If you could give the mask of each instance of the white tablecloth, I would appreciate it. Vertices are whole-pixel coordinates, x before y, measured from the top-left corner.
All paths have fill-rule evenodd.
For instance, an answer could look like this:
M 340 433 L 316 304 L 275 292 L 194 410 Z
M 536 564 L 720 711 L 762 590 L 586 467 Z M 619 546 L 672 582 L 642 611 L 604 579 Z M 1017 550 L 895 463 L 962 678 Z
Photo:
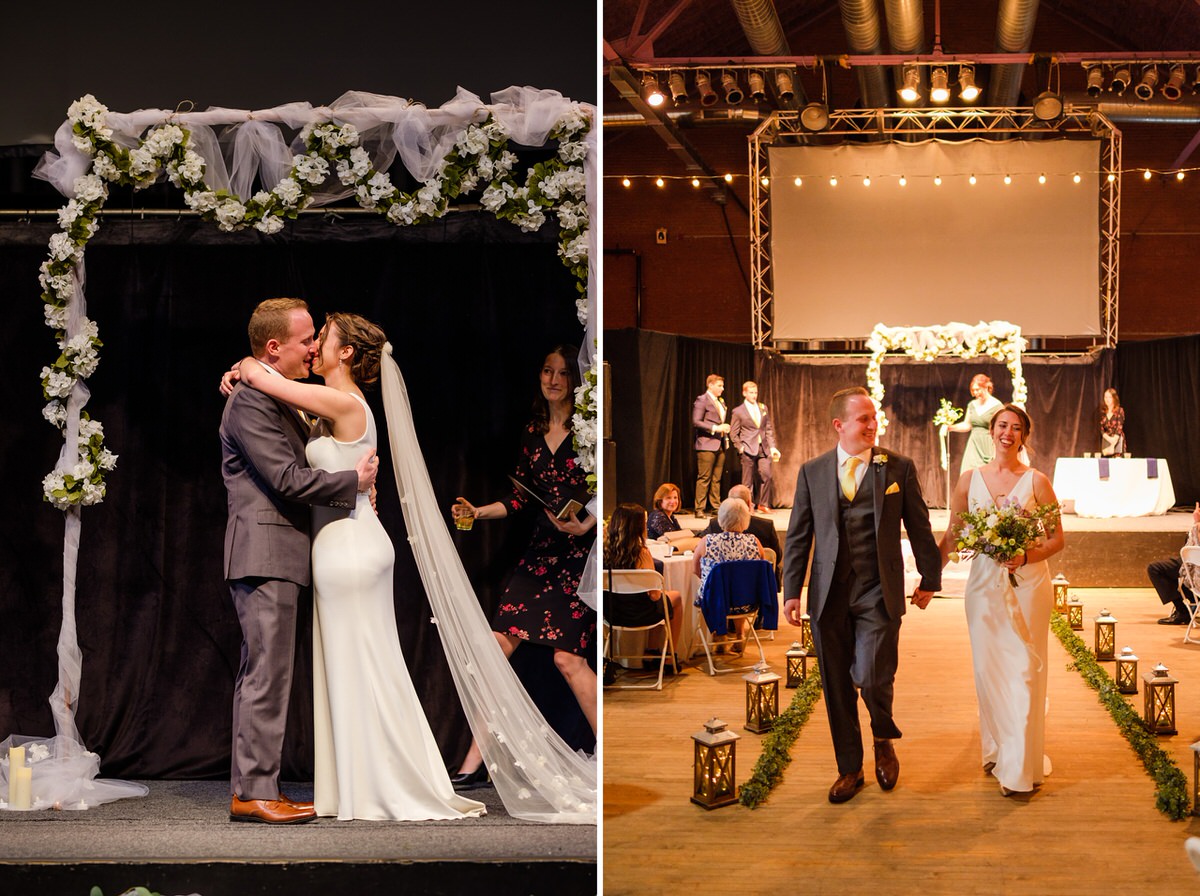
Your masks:
M 676 590 L 680 592 L 683 608 L 683 619 L 680 631 L 679 641 L 676 645 L 676 652 L 682 658 L 690 658 L 696 637 L 697 617 L 701 615 L 699 609 L 694 606 L 698 591 L 699 579 L 693 573 L 693 556 L 690 551 L 686 555 L 677 554 L 663 560 L 663 575 L 667 590 Z
M 1147 478 L 1147 458 L 1108 458 L 1109 477 L 1100 480 L 1099 459 L 1062 457 L 1056 461 L 1053 483 L 1056 495 L 1069 512 L 1071 501 L 1078 516 L 1096 518 L 1129 517 L 1164 514 L 1175 504 L 1175 497 L 1168 465 L 1164 458 L 1157 458 L 1157 478 Z

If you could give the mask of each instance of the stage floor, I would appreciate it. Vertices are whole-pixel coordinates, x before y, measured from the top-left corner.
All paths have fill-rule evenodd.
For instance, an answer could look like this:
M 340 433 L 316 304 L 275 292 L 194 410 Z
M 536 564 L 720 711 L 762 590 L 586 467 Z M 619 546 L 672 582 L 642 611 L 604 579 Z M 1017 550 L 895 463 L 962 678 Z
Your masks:
M 490 893 L 596 893 L 597 827 L 586 825 L 549 825 L 517 820 L 508 815 L 492 787 L 471 791 L 471 796 L 488 804 L 486 817 L 461 821 L 387 822 L 319 820 L 307 824 L 280 826 L 229 822 L 228 781 L 143 781 L 151 790 L 146 798 L 121 800 L 86 811 L 0 812 L 0 891 L 7 893 L 85 893 L 97 884 L 110 896 L 138 884 L 164 894 L 196 892 L 204 896 L 236 892 L 270 893 L 349 892 L 359 884 L 402 885 L 421 893 L 460 893 L 470 889 Z M 285 791 L 294 799 L 311 799 L 312 784 L 284 784 Z M 71 890 L 60 889 L 64 879 L 76 883 Z

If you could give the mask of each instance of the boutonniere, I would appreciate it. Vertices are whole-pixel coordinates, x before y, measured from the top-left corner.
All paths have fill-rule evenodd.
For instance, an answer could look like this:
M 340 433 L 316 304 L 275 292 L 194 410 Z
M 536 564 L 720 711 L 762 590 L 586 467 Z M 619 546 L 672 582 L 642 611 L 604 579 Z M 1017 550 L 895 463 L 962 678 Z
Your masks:
M 888 458 L 887 454 L 881 453 L 875 454 L 872 458 L 872 463 L 878 465 L 882 465 L 888 462 Z
M 767 406 L 764 404 L 759 404 L 759 407 L 760 413 L 765 413 L 767 410 Z

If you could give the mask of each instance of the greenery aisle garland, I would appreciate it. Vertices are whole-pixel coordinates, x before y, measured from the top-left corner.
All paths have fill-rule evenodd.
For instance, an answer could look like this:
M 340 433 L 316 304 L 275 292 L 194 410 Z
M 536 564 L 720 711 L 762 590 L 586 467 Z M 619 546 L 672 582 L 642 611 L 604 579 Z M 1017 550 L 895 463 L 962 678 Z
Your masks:
M 820 670 L 814 668 L 798 688 L 788 708 L 779 716 L 768 735 L 762 741 L 762 751 L 748 782 L 739 789 L 739 800 L 742 805 L 752 809 L 765 801 L 771 791 L 782 779 L 784 769 L 791 761 L 790 750 L 800 731 L 810 716 L 814 705 L 821 692 Z
M 1149 731 L 1141 718 L 1117 688 L 1115 683 L 1104 668 L 1100 666 L 1087 646 L 1070 628 L 1067 622 L 1061 615 L 1055 614 L 1051 620 L 1051 626 L 1059 640 L 1074 660 L 1074 667 L 1088 685 L 1098 692 L 1100 702 L 1104 705 L 1156 784 L 1156 807 L 1173 820 L 1182 820 L 1188 813 L 1188 784 L 1186 776 L 1159 745 L 1157 736 Z

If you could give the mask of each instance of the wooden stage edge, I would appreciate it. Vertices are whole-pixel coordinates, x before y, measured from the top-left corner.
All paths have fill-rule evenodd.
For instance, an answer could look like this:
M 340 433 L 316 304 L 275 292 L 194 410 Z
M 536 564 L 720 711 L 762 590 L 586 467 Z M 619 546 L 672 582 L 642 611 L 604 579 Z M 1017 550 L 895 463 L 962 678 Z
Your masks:
M 1073 587 L 1090 588 L 1136 588 L 1149 587 L 1145 569 L 1150 562 L 1176 555 L 1184 543 L 1192 521 L 1190 511 L 1180 509 L 1157 516 L 1093 519 L 1064 514 L 1063 521 L 1066 537 L 1066 549 L 1050 561 L 1052 573 L 1065 575 Z M 790 517 L 790 509 L 778 509 L 767 514 L 773 521 L 782 545 Z M 946 509 L 930 509 L 931 525 L 936 536 L 945 530 L 948 514 Z M 702 530 L 708 523 L 687 515 L 679 515 L 679 522 L 685 528 Z

